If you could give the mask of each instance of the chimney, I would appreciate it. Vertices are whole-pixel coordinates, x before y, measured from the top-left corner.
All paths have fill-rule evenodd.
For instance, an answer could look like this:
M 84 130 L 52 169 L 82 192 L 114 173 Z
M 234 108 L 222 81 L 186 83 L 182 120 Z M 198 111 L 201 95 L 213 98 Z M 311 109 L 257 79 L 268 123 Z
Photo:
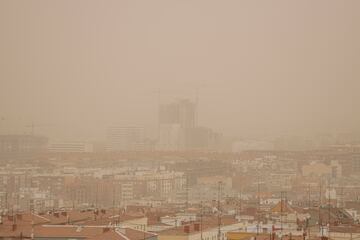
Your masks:
M 104 227 L 103 229 L 103 233 L 109 232 L 110 230 L 110 228 L 108 227 Z
M 189 225 L 185 225 L 184 228 L 184 232 L 186 233 L 190 233 L 190 226 Z
M 200 231 L 200 224 L 199 223 L 195 223 L 194 226 L 194 230 L 196 231 Z

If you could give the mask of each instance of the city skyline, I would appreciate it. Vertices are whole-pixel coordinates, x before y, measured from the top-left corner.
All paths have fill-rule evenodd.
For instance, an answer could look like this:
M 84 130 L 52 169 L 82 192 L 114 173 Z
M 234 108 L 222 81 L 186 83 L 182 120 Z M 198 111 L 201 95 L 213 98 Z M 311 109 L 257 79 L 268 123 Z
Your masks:
M 274 240 L 357 240 L 360 236 L 360 0 L 105 0 L 0 0 L 0 240 Z

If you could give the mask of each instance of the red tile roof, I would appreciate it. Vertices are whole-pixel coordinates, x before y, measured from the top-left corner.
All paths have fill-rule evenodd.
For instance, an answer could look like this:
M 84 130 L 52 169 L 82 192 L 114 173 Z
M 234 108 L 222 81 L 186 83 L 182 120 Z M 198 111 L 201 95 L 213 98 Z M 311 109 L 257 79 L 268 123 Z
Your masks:
M 108 227 L 88 226 L 60 225 L 53 225 L 33 226 L 29 225 L 23 226 L 17 226 L 12 229 L 12 225 L 0 226 L 0 238 L 7 238 L 21 237 L 19 236 L 30 238 L 33 233 L 34 237 L 53 238 L 57 237 L 60 238 L 80 238 L 104 240 L 138 240 L 150 238 L 157 235 L 152 233 L 140 231 L 129 228 L 120 228 L 122 229 Z
M 159 235 L 186 235 L 193 234 L 199 232 L 199 230 L 197 230 L 195 226 L 197 224 L 201 224 L 198 222 L 193 222 L 191 223 L 186 223 L 182 226 L 176 227 L 159 232 Z M 217 217 L 204 217 L 203 220 L 202 226 L 203 230 L 214 228 L 218 226 L 218 221 Z M 235 218 L 229 217 L 222 217 L 221 220 L 222 226 L 234 224 L 238 222 Z M 185 228 L 187 228 L 187 232 L 186 230 Z

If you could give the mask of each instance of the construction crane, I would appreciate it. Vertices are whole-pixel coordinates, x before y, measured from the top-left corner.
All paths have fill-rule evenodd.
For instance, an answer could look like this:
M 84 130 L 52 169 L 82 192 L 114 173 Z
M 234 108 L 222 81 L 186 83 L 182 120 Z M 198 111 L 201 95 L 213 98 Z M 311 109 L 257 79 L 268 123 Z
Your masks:
M 26 128 L 30 128 L 30 134 L 33 135 L 35 134 L 35 128 L 46 127 L 51 126 L 48 124 L 34 124 L 34 122 L 33 122 L 29 125 L 25 125 Z

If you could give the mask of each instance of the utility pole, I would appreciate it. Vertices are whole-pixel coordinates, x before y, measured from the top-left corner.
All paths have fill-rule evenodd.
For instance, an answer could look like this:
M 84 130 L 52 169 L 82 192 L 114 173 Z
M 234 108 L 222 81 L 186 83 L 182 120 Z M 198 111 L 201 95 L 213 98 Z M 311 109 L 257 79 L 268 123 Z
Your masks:
M 200 220 L 200 236 L 201 234 L 200 240 L 203 240 L 203 203 L 201 200 L 201 205 Z
M 5 207 L 8 212 L 8 192 L 6 188 L 5 197 Z
M 76 193 L 76 188 L 74 188 L 71 190 L 72 196 L 72 210 L 75 210 L 75 204 L 77 192 Z
M 331 217 L 331 194 L 330 190 L 331 190 L 330 188 L 331 184 L 331 180 L 329 177 L 328 184 L 328 237 L 330 240 L 330 233 Z
M 239 213 L 238 213 L 240 216 L 242 209 L 242 192 L 240 188 L 239 199 Z
M 311 239 L 310 235 L 311 233 L 311 228 L 309 222 L 309 218 L 306 218 L 306 223 L 308 231 L 308 238 Z
M 323 236 L 323 230 L 322 226 L 321 213 L 322 197 L 322 181 L 320 178 L 319 185 L 319 199 L 318 214 L 318 218 L 319 230 L 321 230 L 321 236 Z
M 345 207 L 344 200 L 344 188 L 342 185 L 341 188 L 340 195 L 341 193 L 340 203 L 339 205 L 341 205 L 338 207 L 343 208 Z
M 218 201 L 217 205 L 218 211 L 218 234 L 217 239 L 219 240 L 221 239 L 220 235 L 221 237 L 221 213 L 220 209 L 221 207 L 220 203 L 221 199 L 221 189 L 222 191 L 221 187 L 222 183 L 220 180 L 218 183 Z
M 98 190 L 99 192 L 98 180 L 96 183 L 96 191 L 95 195 L 96 193 L 95 200 L 95 208 L 98 208 Z
M 257 191 L 257 214 L 256 212 L 257 216 L 257 235 L 259 235 L 259 230 L 260 214 L 260 176 L 258 171 L 258 176 Z
M 116 188 L 114 182 L 113 184 L 113 192 L 112 196 L 113 194 L 112 198 L 113 196 L 112 203 L 113 206 L 111 207 L 113 208 L 112 213 L 113 218 L 115 214 L 115 194 Z
M 186 175 L 186 209 L 188 209 L 189 205 L 188 207 L 189 201 L 189 181 L 188 172 Z
M 117 221 L 115 225 L 119 225 L 120 226 L 121 217 L 122 211 L 121 207 L 119 206 L 118 216 Z
M 146 234 L 145 229 L 145 225 L 141 225 L 141 228 L 143 228 L 143 240 L 146 240 Z
M 157 125 L 158 123 L 157 129 L 158 141 L 160 141 L 160 134 L 161 118 L 161 103 L 160 99 L 161 95 L 160 89 L 158 89 L 157 94 L 158 108 Z
M 283 230 L 283 214 L 284 202 L 284 198 L 285 192 L 283 191 L 281 191 L 281 198 L 280 205 L 281 203 L 280 208 L 281 208 L 280 211 L 280 224 L 281 226 L 280 225 L 281 231 L 281 238 L 282 240 Z

